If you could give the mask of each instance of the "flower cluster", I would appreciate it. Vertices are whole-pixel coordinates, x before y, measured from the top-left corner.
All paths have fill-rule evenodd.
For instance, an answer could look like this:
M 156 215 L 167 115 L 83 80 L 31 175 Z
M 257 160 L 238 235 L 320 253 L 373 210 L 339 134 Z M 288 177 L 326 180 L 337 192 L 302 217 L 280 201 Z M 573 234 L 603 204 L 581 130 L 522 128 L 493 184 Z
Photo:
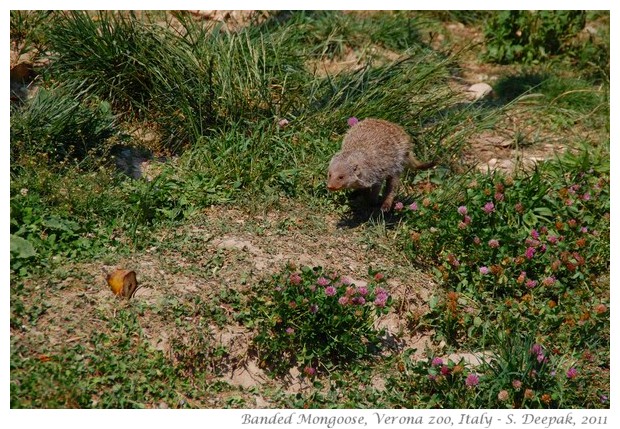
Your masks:
M 380 332 L 373 327 L 374 318 L 389 311 L 391 298 L 384 285 L 386 279 L 382 273 L 373 273 L 369 282 L 357 281 L 334 272 L 327 272 L 319 267 L 304 268 L 276 276 L 267 293 L 265 307 L 256 312 L 264 315 L 254 342 L 264 360 L 263 365 L 277 373 L 286 373 L 292 364 L 309 377 L 314 376 L 319 368 L 337 364 L 345 365 L 370 353 L 368 348 L 379 347 Z

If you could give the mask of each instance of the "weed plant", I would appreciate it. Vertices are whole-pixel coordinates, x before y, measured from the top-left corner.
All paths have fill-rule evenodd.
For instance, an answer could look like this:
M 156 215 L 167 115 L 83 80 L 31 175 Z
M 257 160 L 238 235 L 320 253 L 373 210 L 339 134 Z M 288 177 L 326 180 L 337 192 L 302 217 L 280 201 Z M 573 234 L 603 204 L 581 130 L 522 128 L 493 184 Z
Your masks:
M 538 61 L 562 52 L 579 31 L 585 27 L 586 15 L 584 11 L 502 11 L 492 15 L 485 28 L 485 37 L 487 41 L 487 49 L 486 58 L 491 61 L 502 63 Z
M 291 367 L 296 367 L 307 376 L 312 378 L 319 373 L 348 367 L 355 361 L 370 358 L 377 354 L 381 344 L 382 332 L 374 327 L 375 318 L 389 311 L 392 300 L 384 286 L 385 278 L 381 273 L 373 273 L 369 283 L 357 286 L 347 277 L 334 272 L 327 272 L 319 267 L 305 267 L 298 271 L 290 269 L 272 278 L 263 288 L 266 294 L 251 305 L 257 317 L 254 321 L 259 329 L 254 341 L 259 360 L 262 365 L 277 375 L 287 374 Z
M 505 409 L 520 408 L 604 408 L 608 406 L 608 394 L 603 387 L 604 383 L 596 366 L 588 363 L 588 359 L 567 359 L 556 351 L 550 350 L 520 334 L 504 334 L 497 342 L 502 348 L 496 356 L 489 357 L 481 364 L 474 366 L 463 360 L 458 361 L 437 357 L 430 357 L 426 360 L 412 359 L 409 353 L 404 353 L 397 364 L 401 370 L 388 379 L 386 394 L 393 405 L 408 408 L 460 408 L 464 409 L 479 408 Z
M 508 177 L 473 173 L 463 176 L 458 185 L 438 188 L 407 207 L 402 206 L 403 225 L 401 238 L 410 257 L 430 263 L 439 261 L 434 270 L 447 293 L 431 298 L 427 322 L 435 328 L 440 338 L 453 346 L 500 351 L 506 366 L 515 352 L 507 336 L 524 332 L 554 352 L 555 373 L 565 369 L 558 362 L 575 360 L 573 355 L 589 355 L 575 371 L 592 372 L 592 363 L 608 369 L 609 325 L 609 291 L 601 275 L 609 270 L 609 165 L 604 151 L 596 155 L 585 151 L 578 155 L 570 155 L 539 165 L 537 169 L 523 177 Z M 540 406 L 574 406 L 579 400 L 563 390 L 564 384 L 554 387 L 545 383 L 556 383 L 549 378 L 544 384 L 550 398 L 541 401 Z M 521 369 L 521 382 L 528 371 Z M 557 344 L 571 344 L 560 349 Z M 516 401 L 525 407 L 520 396 Z M 521 343 L 521 350 L 530 347 Z M 591 402 L 601 405 L 598 398 Z

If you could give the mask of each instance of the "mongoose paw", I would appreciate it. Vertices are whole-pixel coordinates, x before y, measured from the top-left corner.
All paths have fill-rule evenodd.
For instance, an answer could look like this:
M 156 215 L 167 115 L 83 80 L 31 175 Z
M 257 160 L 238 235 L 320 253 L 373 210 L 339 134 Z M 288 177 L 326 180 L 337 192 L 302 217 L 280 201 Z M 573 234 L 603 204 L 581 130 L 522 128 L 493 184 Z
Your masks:
M 392 206 L 392 202 L 385 201 L 381 206 L 381 211 L 385 213 L 391 211 Z

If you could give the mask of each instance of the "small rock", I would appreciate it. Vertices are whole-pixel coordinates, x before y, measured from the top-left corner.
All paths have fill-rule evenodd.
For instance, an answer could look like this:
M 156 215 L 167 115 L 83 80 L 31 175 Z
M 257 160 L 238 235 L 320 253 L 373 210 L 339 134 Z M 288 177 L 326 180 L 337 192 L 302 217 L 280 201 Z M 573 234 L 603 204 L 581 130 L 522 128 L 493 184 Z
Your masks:
M 492 93 L 493 89 L 491 86 L 485 83 L 477 83 L 470 86 L 467 90 L 470 93 L 473 100 L 478 100 L 488 96 Z
M 493 353 L 485 351 L 484 352 L 470 353 L 456 353 L 446 356 L 445 359 L 453 362 L 457 364 L 462 360 L 467 364 L 472 366 L 476 366 L 480 365 L 485 362 L 488 363 L 493 359 Z

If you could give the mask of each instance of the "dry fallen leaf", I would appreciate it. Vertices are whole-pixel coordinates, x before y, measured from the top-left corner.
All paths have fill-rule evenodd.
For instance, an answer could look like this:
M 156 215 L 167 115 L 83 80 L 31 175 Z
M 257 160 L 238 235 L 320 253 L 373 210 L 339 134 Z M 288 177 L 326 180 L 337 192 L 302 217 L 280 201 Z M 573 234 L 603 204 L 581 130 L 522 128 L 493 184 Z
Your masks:
M 118 269 L 113 272 L 106 275 L 107 282 L 114 294 L 124 297 L 128 299 L 132 297 L 138 286 L 135 272 L 121 269 Z

